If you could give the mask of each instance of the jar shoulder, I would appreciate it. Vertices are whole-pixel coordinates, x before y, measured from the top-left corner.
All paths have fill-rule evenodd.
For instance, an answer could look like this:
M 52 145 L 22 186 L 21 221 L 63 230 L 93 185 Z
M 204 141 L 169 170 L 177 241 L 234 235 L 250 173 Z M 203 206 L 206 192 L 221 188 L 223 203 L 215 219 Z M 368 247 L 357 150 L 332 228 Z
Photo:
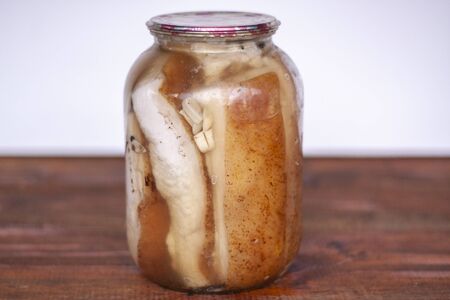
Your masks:
M 163 71 L 162 68 L 166 60 L 170 58 L 178 60 L 177 66 L 182 66 L 181 70 L 171 70 L 174 72 L 185 72 L 193 76 L 203 77 L 203 85 L 210 85 L 214 83 L 231 81 L 230 79 L 239 79 L 244 74 L 255 74 L 267 71 L 271 71 L 270 68 L 278 68 L 286 73 L 285 77 L 290 77 L 295 84 L 297 90 L 302 94 L 303 90 L 302 80 L 298 70 L 290 57 L 281 49 L 272 43 L 257 42 L 251 43 L 246 43 L 238 44 L 232 48 L 225 48 L 221 51 L 219 51 L 216 44 L 209 49 L 207 45 L 196 45 L 194 44 L 189 47 L 165 49 L 156 43 L 144 52 L 136 59 L 127 76 L 125 88 L 125 94 L 129 93 L 137 83 L 156 76 Z

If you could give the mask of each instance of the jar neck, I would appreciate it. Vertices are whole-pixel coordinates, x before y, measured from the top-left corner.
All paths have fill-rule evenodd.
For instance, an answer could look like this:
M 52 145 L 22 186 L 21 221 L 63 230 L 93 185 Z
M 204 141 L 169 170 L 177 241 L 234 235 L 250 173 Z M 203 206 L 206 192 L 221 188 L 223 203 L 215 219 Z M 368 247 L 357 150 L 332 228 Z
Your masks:
M 163 49 L 171 51 L 183 51 L 201 53 L 210 53 L 233 52 L 251 51 L 257 49 L 268 49 L 273 47 L 272 36 L 261 36 L 245 40 L 229 40 L 223 41 L 211 39 L 206 39 L 200 40 L 187 37 L 161 36 L 155 36 L 155 43 L 159 45 Z

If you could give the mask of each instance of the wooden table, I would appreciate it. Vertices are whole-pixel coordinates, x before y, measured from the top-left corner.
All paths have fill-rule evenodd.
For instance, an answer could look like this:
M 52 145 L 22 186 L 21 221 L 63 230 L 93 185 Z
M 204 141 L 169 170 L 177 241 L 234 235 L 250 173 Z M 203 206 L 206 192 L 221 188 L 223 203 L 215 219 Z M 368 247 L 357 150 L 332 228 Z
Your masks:
M 216 296 L 206 295 L 194 296 L 166 290 L 148 281 L 140 275 L 128 254 L 124 228 L 124 183 L 123 160 L 119 158 L 96 159 L 38 158 L 2 158 L 0 162 L 0 299 L 196 299 L 230 298 L 244 299 L 450 299 L 450 159 L 309 159 L 305 161 L 304 192 L 304 239 L 298 256 L 286 276 L 266 288 L 234 295 Z

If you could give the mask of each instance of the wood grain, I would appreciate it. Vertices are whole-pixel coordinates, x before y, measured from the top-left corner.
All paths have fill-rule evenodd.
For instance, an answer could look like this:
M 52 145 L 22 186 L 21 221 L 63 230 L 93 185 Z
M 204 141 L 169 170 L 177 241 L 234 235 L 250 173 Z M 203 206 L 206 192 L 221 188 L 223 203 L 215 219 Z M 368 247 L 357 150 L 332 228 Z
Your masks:
M 307 159 L 304 170 L 304 238 L 299 254 L 286 275 L 266 288 L 232 295 L 189 295 L 163 289 L 143 278 L 132 262 L 126 246 L 124 219 L 124 179 L 123 160 L 119 158 L 100 159 L 96 158 L 1 158 L 0 163 L 0 299 L 263 299 L 450 299 L 450 159 Z

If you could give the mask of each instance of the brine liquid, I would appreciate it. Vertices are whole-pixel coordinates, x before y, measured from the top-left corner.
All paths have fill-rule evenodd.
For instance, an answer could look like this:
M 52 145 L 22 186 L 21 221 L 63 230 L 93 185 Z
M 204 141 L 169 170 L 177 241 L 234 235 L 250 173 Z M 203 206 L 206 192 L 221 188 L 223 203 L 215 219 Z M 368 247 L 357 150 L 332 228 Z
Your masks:
M 283 271 L 297 252 L 301 236 L 300 204 L 301 200 L 301 170 L 302 164 L 300 119 L 301 114 L 295 79 L 288 70 L 279 53 L 271 47 L 265 47 L 255 43 L 245 43 L 242 47 L 226 52 L 203 52 L 169 51 L 153 48 L 147 67 L 139 69 L 130 88 L 127 116 L 127 224 L 130 249 L 138 265 L 149 278 L 161 285 L 175 289 L 217 291 L 238 290 L 258 286 L 275 278 Z

